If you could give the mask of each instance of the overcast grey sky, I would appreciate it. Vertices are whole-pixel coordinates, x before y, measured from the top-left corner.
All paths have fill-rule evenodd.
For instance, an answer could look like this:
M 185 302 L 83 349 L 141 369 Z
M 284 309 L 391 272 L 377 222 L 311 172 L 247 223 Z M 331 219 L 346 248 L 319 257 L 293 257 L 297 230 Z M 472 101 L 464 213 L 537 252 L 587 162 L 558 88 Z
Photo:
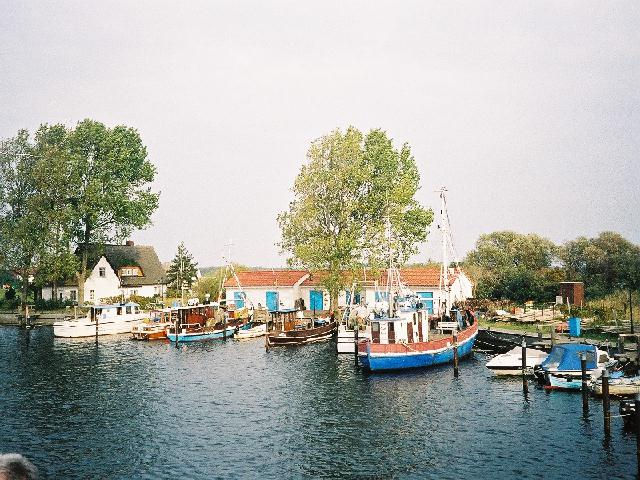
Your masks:
M 220 264 L 225 242 L 233 238 L 233 260 L 250 265 L 277 266 L 285 264 L 274 243 L 280 238 L 275 216 L 292 200 L 290 189 L 311 141 L 335 128 L 353 125 L 364 131 L 380 126 L 399 144 L 410 143 L 421 173 L 420 202 L 437 208 L 436 187 L 447 185 L 454 238 L 461 254 L 472 248 L 479 234 L 503 229 L 539 233 L 557 242 L 612 229 L 639 244 L 640 180 L 640 1 L 467 1 L 315 1 L 93 2 L 0 0 L 0 137 L 12 136 L 20 128 L 35 129 L 41 122 L 73 124 L 88 117 L 111 125 L 124 124 L 138 128 L 158 172 L 155 187 L 163 193 L 151 228 L 132 237 L 139 243 L 154 244 L 162 260 L 170 260 L 182 239 L 202 266 Z M 424 247 L 418 262 L 436 254 L 434 247 Z

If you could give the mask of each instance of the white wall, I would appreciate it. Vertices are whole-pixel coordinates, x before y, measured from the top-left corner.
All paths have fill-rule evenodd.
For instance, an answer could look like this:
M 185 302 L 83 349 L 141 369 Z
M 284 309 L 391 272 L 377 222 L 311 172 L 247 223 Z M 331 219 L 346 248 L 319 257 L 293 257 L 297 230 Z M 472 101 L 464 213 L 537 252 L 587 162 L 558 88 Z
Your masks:
M 296 287 L 277 287 L 247 287 L 243 289 L 227 287 L 225 297 L 228 303 L 235 303 L 234 293 L 244 291 L 247 297 L 253 304 L 257 308 L 259 303 L 262 307 L 266 307 L 266 292 L 277 292 L 278 294 L 280 304 L 279 308 L 289 309 L 294 307 L 294 303 L 297 298 L 299 298 L 299 289 Z
M 99 303 L 101 299 L 121 295 L 120 286 L 120 280 L 104 256 L 102 256 L 85 282 L 84 294 L 86 303 Z M 100 277 L 99 272 L 100 268 L 105 268 L 105 277 Z M 94 292 L 94 297 L 92 301 L 90 294 L 92 289 Z

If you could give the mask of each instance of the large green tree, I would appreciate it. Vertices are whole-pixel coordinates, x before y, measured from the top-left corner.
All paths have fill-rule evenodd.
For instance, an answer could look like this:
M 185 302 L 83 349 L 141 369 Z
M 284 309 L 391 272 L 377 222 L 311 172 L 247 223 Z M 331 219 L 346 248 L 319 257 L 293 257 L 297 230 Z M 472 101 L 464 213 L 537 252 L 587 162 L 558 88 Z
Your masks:
M 15 137 L 4 140 L 0 146 L 0 246 L 0 262 L 4 268 L 15 273 L 21 278 L 22 302 L 26 301 L 29 284 L 29 279 L 35 270 L 46 234 L 46 225 L 39 216 L 38 207 L 39 192 L 33 174 L 38 162 L 34 147 L 26 130 L 21 130 Z
M 420 206 L 414 197 L 419 185 L 419 174 L 409 146 L 405 143 L 398 151 L 383 130 L 371 130 L 366 136 L 352 126 L 344 131 L 336 130 L 312 142 L 307 154 L 307 162 L 302 166 L 293 186 L 294 198 L 287 211 L 281 213 L 278 217 L 282 237 L 280 247 L 290 255 L 289 264 L 315 271 L 328 271 L 324 285 L 331 295 L 331 308 L 335 309 L 338 292 L 352 280 L 342 272 L 352 272 L 352 278 L 365 266 L 375 268 L 387 264 L 389 251 L 393 252 L 394 262 L 403 263 L 415 252 L 418 243 L 425 240 L 433 215 L 431 211 Z
M 521 234 L 510 231 L 499 231 L 481 235 L 477 241 L 475 249 L 468 253 L 464 263 L 471 267 L 470 271 L 474 273 L 476 285 L 476 296 L 483 298 L 496 298 L 523 301 L 531 299 L 540 301 L 552 299 L 561 275 L 559 269 L 554 267 L 558 249 L 552 241 L 534 234 Z
M 627 240 L 620 234 L 613 232 L 602 232 L 595 238 L 580 237 L 564 244 L 560 254 L 566 270 L 568 280 L 579 280 L 585 283 L 586 294 L 593 297 L 598 297 L 606 295 L 620 288 L 631 289 L 640 289 L 640 247 Z
M 79 303 L 84 301 L 84 284 L 87 274 L 89 249 L 92 244 L 102 244 L 123 240 L 135 229 L 146 228 L 151 222 L 151 216 L 157 207 L 159 194 L 151 191 L 150 185 L 155 175 L 155 168 L 147 158 L 147 151 L 136 129 L 120 125 L 110 128 L 99 122 L 87 119 L 79 123 L 68 135 L 68 152 L 73 171 L 77 172 L 69 200 L 74 209 L 74 222 L 73 237 L 81 253 L 80 269 L 77 274 Z

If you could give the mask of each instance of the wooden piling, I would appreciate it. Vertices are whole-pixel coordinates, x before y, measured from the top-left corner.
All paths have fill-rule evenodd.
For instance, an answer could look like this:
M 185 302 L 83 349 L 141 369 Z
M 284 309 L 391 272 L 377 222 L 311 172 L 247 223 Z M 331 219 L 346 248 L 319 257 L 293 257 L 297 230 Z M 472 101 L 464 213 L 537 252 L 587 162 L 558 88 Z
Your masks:
M 526 346 L 526 341 L 523 337 L 521 347 L 522 347 L 521 352 L 522 359 L 521 360 L 522 376 L 523 388 L 523 392 L 526 393 L 528 392 L 528 384 L 526 376 L 527 361 L 526 352 L 527 347 Z
M 177 313 L 176 315 L 176 319 L 174 323 L 175 341 L 175 347 L 178 348 L 178 317 Z
M 459 360 L 458 355 L 458 351 L 457 334 L 453 334 L 453 342 L 454 346 L 453 351 L 454 355 L 453 359 L 454 371 L 454 377 L 457 378 L 459 374 L 458 364 Z
M 617 345 L 618 353 L 623 354 L 625 350 L 624 339 L 624 337 L 620 334 L 619 333 L 617 341 Z
M 223 340 L 226 341 L 227 337 L 227 319 L 226 315 L 223 315 Z
M 588 403 L 588 388 L 586 368 L 586 353 L 582 352 L 580 355 L 581 369 L 581 377 L 582 383 L 581 387 L 582 395 L 583 413 L 587 413 L 589 408 Z
M 607 369 L 605 369 L 602 375 L 602 389 L 603 405 L 604 427 L 604 432 L 606 436 L 610 436 L 611 419 L 610 408 L 609 385 L 609 373 Z
M 356 319 L 356 323 L 354 327 L 354 359 L 355 365 L 357 368 L 358 364 L 358 353 L 359 333 L 359 326 L 357 321 Z
M 637 469 L 638 477 L 640 477 L 640 393 L 635 394 L 634 411 L 635 418 L 636 438 L 636 449 L 637 465 Z
M 265 351 L 268 352 L 269 350 L 269 318 L 267 315 L 265 326 Z
M 99 321 L 99 314 L 95 311 L 97 310 L 92 309 L 94 317 L 95 317 L 95 342 L 96 346 L 98 345 L 98 341 Z

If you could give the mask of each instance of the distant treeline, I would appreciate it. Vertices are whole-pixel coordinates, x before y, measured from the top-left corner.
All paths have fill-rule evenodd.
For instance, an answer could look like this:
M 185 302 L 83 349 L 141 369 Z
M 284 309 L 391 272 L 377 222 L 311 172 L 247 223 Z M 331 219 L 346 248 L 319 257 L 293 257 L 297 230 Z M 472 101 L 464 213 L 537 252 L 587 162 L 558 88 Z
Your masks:
M 520 302 L 530 300 L 540 302 L 553 301 L 558 291 L 558 283 L 564 281 L 582 281 L 585 285 L 585 294 L 588 299 L 602 298 L 620 289 L 637 290 L 640 286 L 640 247 L 614 232 L 604 232 L 593 238 L 581 237 L 559 245 L 536 234 L 521 234 L 509 231 L 500 231 L 480 236 L 473 251 L 469 252 L 464 261 L 465 270 L 470 274 L 476 285 L 476 296 L 480 298 L 506 299 Z

